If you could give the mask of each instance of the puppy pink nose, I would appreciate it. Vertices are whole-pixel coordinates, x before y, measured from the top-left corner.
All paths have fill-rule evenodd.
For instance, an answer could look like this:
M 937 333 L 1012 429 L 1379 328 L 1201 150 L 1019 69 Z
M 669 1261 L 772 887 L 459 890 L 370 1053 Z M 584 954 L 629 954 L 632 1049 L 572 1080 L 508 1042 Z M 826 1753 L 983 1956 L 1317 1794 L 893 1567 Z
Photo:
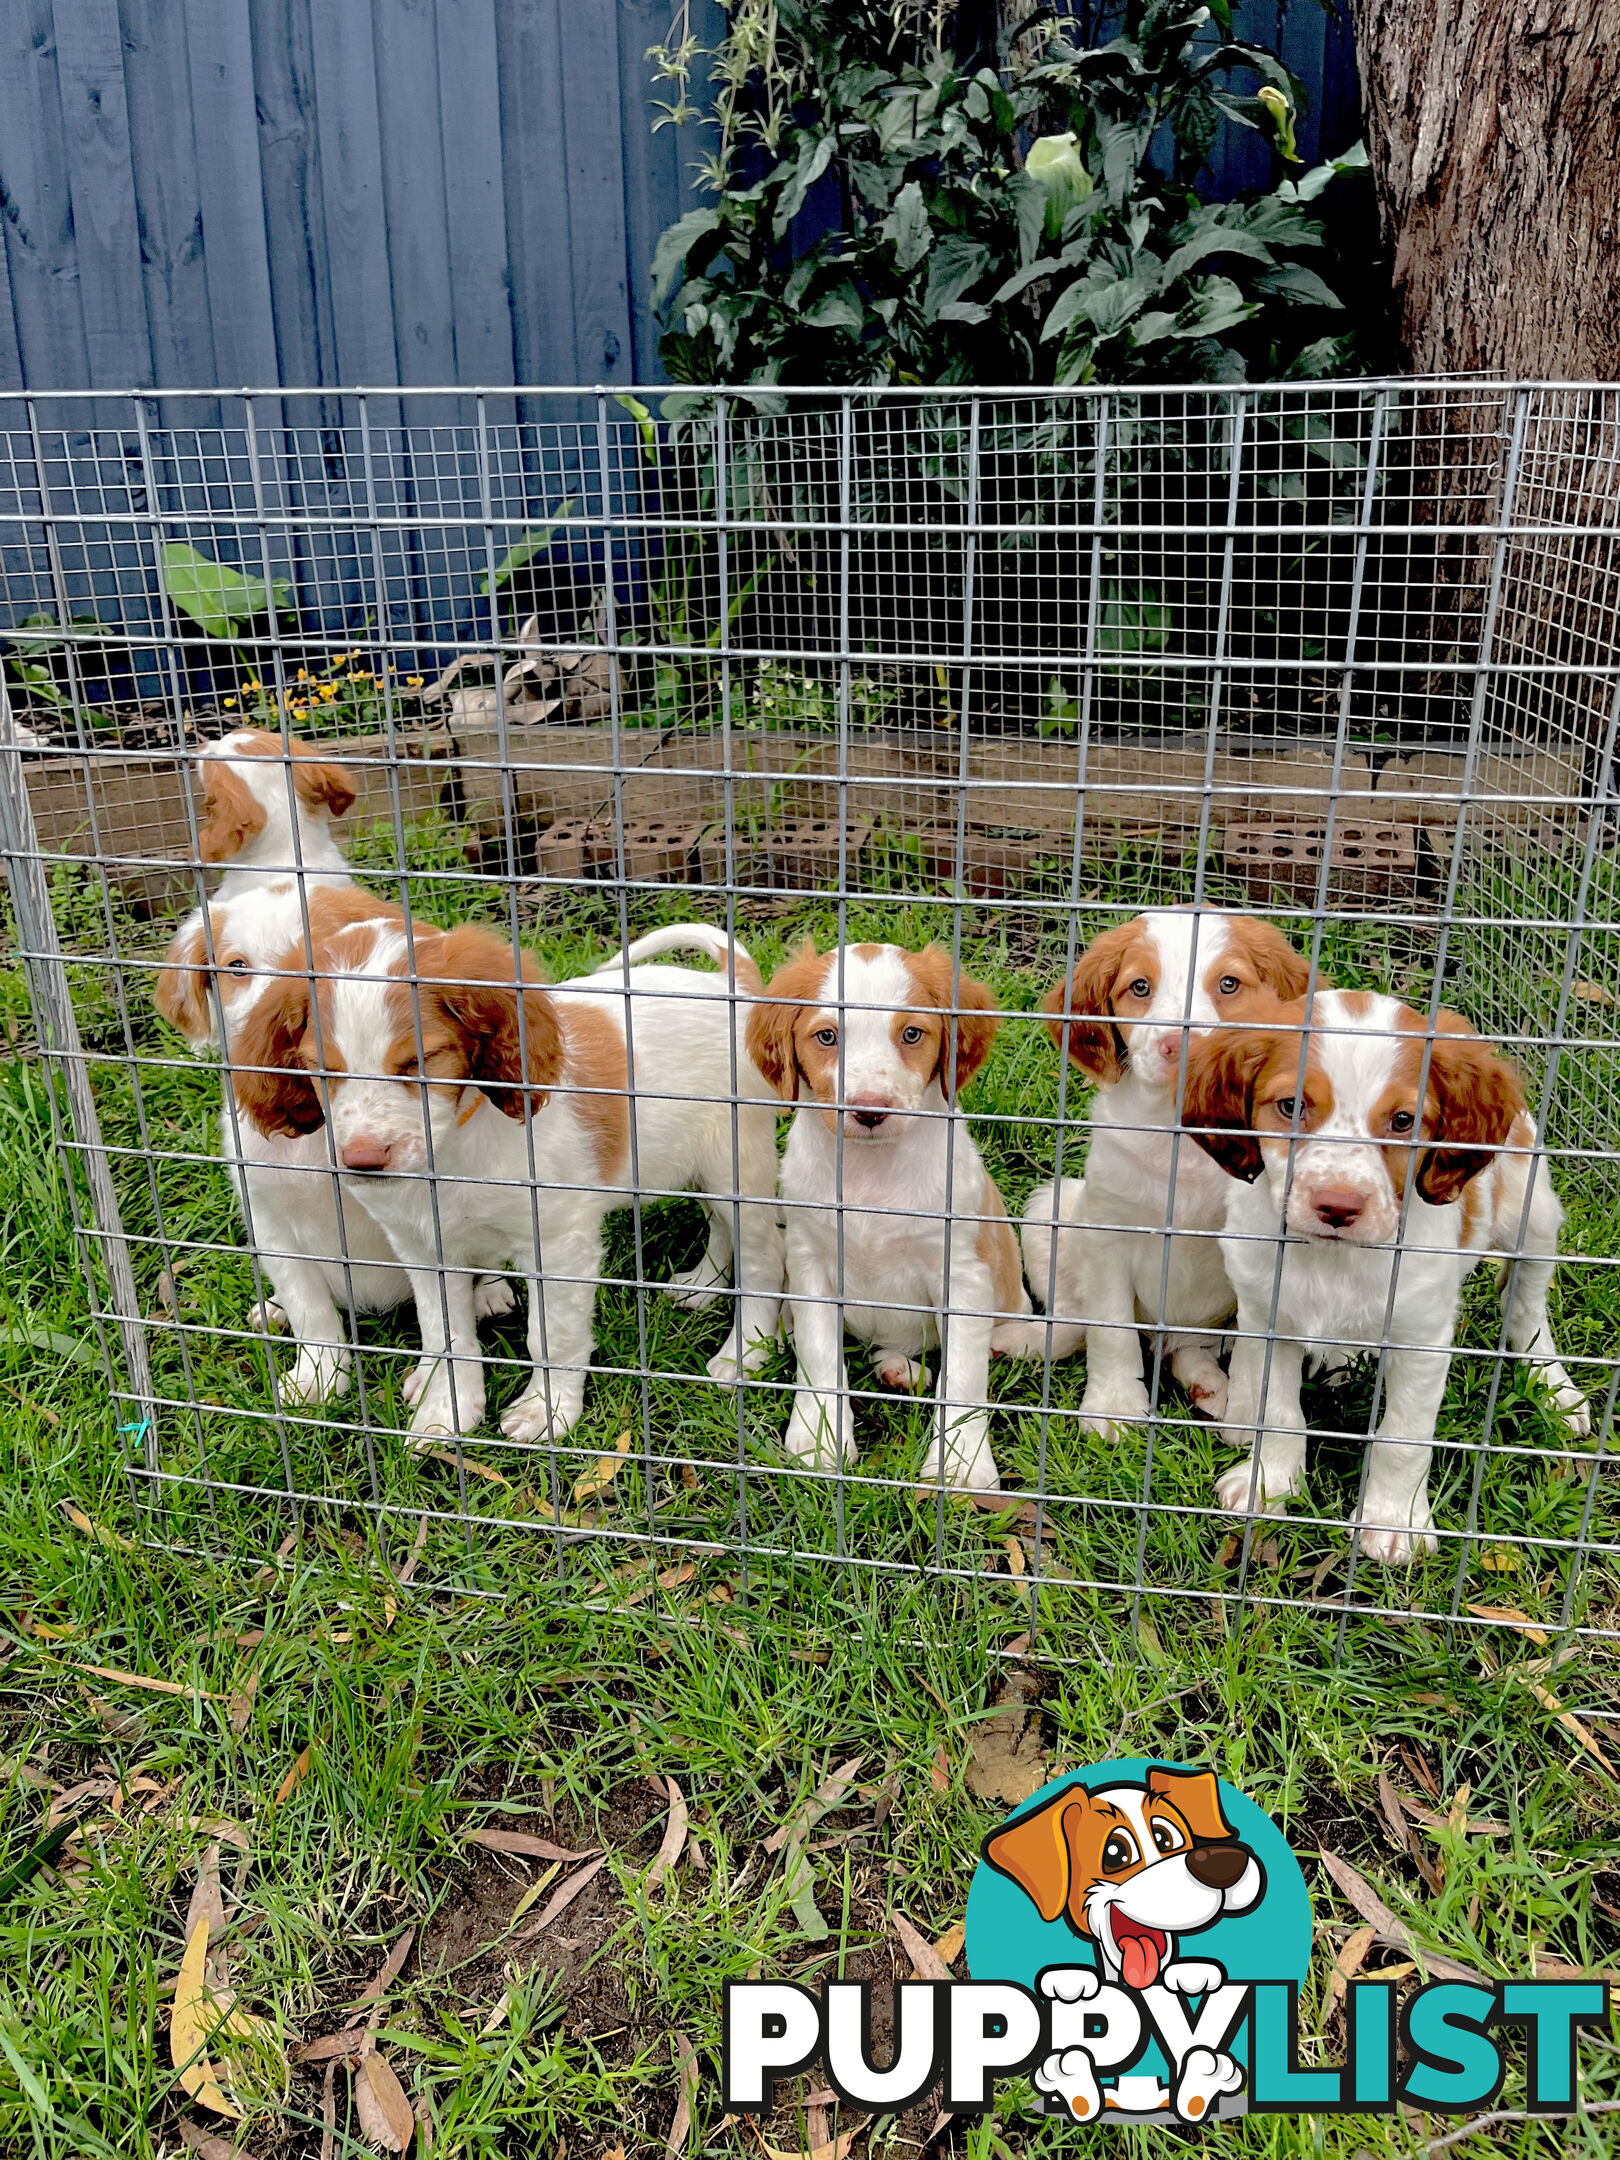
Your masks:
M 388 1150 L 386 1144 L 371 1138 L 362 1137 L 349 1142 L 342 1151 L 342 1165 L 347 1169 L 358 1171 L 373 1171 L 385 1168 L 388 1162 Z
M 873 1131 L 879 1128 L 886 1120 L 892 1108 L 891 1104 L 872 1097 L 861 1097 L 851 1096 L 848 1102 L 848 1108 L 854 1123 L 864 1130 Z
M 1320 1188 L 1313 1197 L 1313 1208 L 1319 1220 L 1326 1226 L 1332 1228 L 1344 1228 L 1354 1223 L 1362 1213 L 1366 1204 L 1365 1195 L 1353 1188 Z

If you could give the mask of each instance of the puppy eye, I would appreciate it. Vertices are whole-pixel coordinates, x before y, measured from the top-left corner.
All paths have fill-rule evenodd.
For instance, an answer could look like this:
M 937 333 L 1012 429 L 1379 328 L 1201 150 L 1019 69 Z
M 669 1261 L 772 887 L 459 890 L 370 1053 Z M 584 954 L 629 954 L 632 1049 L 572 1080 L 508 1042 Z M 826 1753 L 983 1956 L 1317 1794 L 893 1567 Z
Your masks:
M 1414 1113 L 1406 1110 L 1399 1110 L 1392 1113 L 1389 1122 L 1391 1132 L 1397 1134 L 1409 1134 L 1414 1128 L 1415 1122 Z
M 1130 984 L 1128 994 L 1138 999 L 1148 999 L 1151 995 L 1151 985 L 1146 978 L 1138 978 Z
M 245 975 L 248 971 L 249 963 L 245 957 L 239 956 L 233 958 L 226 963 L 227 971 L 235 975 Z
M 1174 1825 L 1156 1817 L 1152 1822 L 1151 1827 L 1154 1844 L 1159 1853 L 1167 1855 L 1181 1849 L 1184 1842 Z
M 919 1025 L 908 1025 L 902 1032 L 901 1039 L 902 1043 L 908 1045 L 914 1045 L 922 1040 L 924 1031 Z
M 399 1076 L 407 1078 L 420 1078 L 422 1071 L 420 1061 L 412 1060 L 399 1068 Z
M 1241 987 L 1240 979 L 1233 975 L 1226 975 L 1220 979 L 1217 986 L 1218 994 L 1225 996 L 1234 995 Z
M 825 1047 L 836 1047 L 838 1036 L 836 1028 L 829 1027 L 815 1031 L 815 1040 Z
M 1278 1115 L 1287 1122 L 1293 1122 L 1297 1113 L 1298 1103 L 1296 1098 L 1289 1097 L 1276 1099 L 1274 1107 Z
M 1111 1833 L 1105 1844 L 1101 1858 L 1102 1868 L 1108 1872 L 1114 1872 L 1132 1865 L 1138 1857 L 1134 1843 L 1122 1832 L 1116 1831 Z

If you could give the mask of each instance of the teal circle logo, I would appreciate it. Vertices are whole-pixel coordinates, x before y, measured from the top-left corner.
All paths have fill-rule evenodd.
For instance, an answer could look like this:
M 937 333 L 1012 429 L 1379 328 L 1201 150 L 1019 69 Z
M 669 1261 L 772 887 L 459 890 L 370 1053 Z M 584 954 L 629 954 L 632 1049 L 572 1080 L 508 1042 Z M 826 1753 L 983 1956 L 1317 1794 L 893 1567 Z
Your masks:
M 1246 2112 L 1246 2040 L 1222 2023 L 1249 1983 L 1303 1983 L 1313 1942 L 1310 1901 L 1300 1866 L 1279 1829 L 1255 1803 L 1208 1769 L 1133 1757 L 1091 1765 L 1056 1780 L 1015 1811 L 984 1841 L 966 1912 L 966 1956 L 972 1979 L 1016 1982 L 1050 2004 L 1053 2046 L 1032 2074 L 1051 2114 L 1082 2122 L 1189 2124 Z

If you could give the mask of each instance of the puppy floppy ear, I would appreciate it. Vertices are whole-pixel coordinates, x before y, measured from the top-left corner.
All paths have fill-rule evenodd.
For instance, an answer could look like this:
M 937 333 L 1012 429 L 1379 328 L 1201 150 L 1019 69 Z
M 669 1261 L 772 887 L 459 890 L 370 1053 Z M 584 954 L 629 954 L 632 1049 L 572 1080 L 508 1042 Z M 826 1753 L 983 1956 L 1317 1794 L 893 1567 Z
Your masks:
M 1218 1780 L 1212 1772 L 1154 1769 L 1149 1770 L 1146 1783 L 1149 1794 L 1168 1800 L 1190 1829 L 1196 1844 L 1234 1840 L 1237 1833 L 1224 1817 L 1220 1804 Z
M 304 808 L 311 810 L 323 808 L 333 817 L 342 817 L 356 800 L 358 789 L 350 774 L 340 765 L 324 760 L 312 746 L 293 744 L 291 769 L 295 795 Z
M 1125 1077 L 1127 1062 L 1126 1044 L 1112 1017 L 1112 990 L 1127 950 L 1136 935 L 1134 923 L 1123 923 L 1095 938 L 1077 960 L 1068 982 L 1054 985 L 1040 1004 L 1054 1040 L 1082 1071 L 1103 1085 L 1116 1084 Z
M 1067 1909 L 1072 1883 L 1072 1856 L 1068 1828 L 1070 1815 L 1079 1818 L 1091 1809 L 1090 1797 L 1082 1787 L 1059 1793 L 1040 1807 L 990 1836 L 982 1850 L 989 1864 L 1015 1882 L 1034 1903 L 1045 1921 L 1055 1920 Z
M 827 958 L 809 940 L 778 970 L 762 994 L 766 1001 L 752 1005 L 745 1032 L 749 1054 L 764 1080 L 788 1102 L 797 1102 L 800 1076 L 795 1040 L 796 1025 L 804 1006 L 820 997 L 827 968 Z
M 288 971 L 286 981 L 270 983 L 252 1005 L 231 1038 L 227 1060 L 238 1105 L 264 1135 L 296 1136 L 318 1130 L 325 1120 L 318 1092 L 302 1059 L 304 1039 L 310 1023 L 311 985 L 291 971 L 308 965 L 302 947 L 294 947 L 277 962 L 277 968 Z
M 533 960 L 487 930 L 468 927 L 416 942 L 417 977 L 428 978 L 421 993 L 465 1039 L 469 1079 L 507 1116 L 521 1122 L 527 1102 L 535 1111 L 544 1106 L 563 1071 L 563 1045 L 553 1000 L 536 984 Z M 520 994 L 516 979 L 520 966 L 525 986 Z
M 1227 1174 L 1252 1185 L 1265 1167 L 1259 1140 L 1252 1128 L 1254 1090 L 1259 1076 L 1275 1049 L 1278 1039 L 1270 1034 L 1234 1029 L 1219 1029 L 1189 1038 L 1182 1122 L 1189 1135 Z
M 1309 963 L 1273 924 L 1256 918 L 1239 917 L 1229 926 L 1241 939 L 1252 960 L 1260 980 L 1287 1002 L 1305 997 L 1311 978 Z
M 207 945 L 201 914 L 183 926 L 171 944 L 154 987 L 154 1002 L 160 1015 L 194 1045 L 206 1041 L 212 1034 L 210 1003 L 212 973 L 207 963 Z
M 199 851 L 202 861 L 211 864 L 229 860 L 266 827 L 267 813 L 244 779 L 223 759 L 209 758 L 202 760 L 203 808 L 199 826 Z
M 953 1099 L 952 1088 L 959 1092 L 988 1057 L 1002 1018 L 991 990 L 975 979 L 957 972 L 950 952 L 935 944 L 910 957 L 911 971 L 925 1000 L 954 1016 L 942 1035 L 937 1077 L 948 1099 Z
M 1515 1120 L 1526 1109 L 1522 1088 L 1513 1066 L 1452 1013 L 1441 1012 L 1430 1057 L 1429 1084 L 1439 1101 L 1440 1117 L 1433 1138 L 1437 1143 L 1423 1157 L 1415 1183 L 1418 1196 L 1432 1206 L 1453 1203 L 1507 1141 Z

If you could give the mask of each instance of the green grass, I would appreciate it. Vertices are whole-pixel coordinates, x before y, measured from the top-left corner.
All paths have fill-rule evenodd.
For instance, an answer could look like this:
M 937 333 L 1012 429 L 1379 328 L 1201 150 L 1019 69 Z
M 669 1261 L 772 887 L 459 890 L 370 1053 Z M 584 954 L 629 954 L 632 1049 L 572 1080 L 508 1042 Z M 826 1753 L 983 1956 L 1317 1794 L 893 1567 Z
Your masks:
M 210 1161 L 219 1086 L 151 1016 L 145 976 L 86 963 L 74 970 L 161 1395 L 159 1487 L 125 1478 L 40 1069 L 22 1056 L 0 1077 L 0 1593 L 9 1658 L 0 1692 L 0 1875 L 39 1840 L 50 1796 L 17 1772 L 88 1792 L 80 1838 L 52 1865 L 0 1900 L 0 2155 L 160 2154 L 196 2119 L 168 2064 L 166 1995 L 181 1953 L 197 1828 L 239 1823 L 249 1850 L 225 1845 L 226 1947 L 242 2007 L 272 2020 L 275 2041 L 237 2060 L 254 2155 L 316 2154 L 322 2072 L 285 2056 L 333 2028 L 408 1926 L 416 1947 L 388 2001 L 383 2043 L 453 2154 L 663 2152 L 677 2091 L 678 2036 L 693 2041 L 702 2072 L 689 2152 L 758 2152 L 746 2126 L 722 2127 L 714 2080 L 722 1982 L 754 1970 L 904 1978 L 894 1911 L 938 1935 L 960 1916 L 980 1839 L 1005 1810 L 973 1795 L 973 1744 L 1007 1668 L 999 1655 L 1038 1622 L 1041 1739 L 1051 1772 L 1116 1753 L 1210 1762 L 1276 1816 L 1308 1867 L 1319 1934 L 1301 2032 L 1337 2056 L 1342 2016 L 1326 2010 L 1326 1970 L 1356 1918 L 1309 1858 L 1320 1846 L 1351 1860 L 1409 1926 L 1420 1947 L 1522 1977 L 1534 1957 L 1620 1966 L 1618 1787 L 1536 1687 L 1620 1764 L 1620 1662 L 1602 1633 L 1571 1641 L 1554 1677 L 1504 1628 L 1453 1627 L 1452 1601 L 1518 1609 L 1554 1629 L 1615 1629 L 1614 1571 L 1600 1558 L 1575 1576 L 1566 1551 L 1614 1540 L 1612 1472 L 1592 1486 L 1561 1459 L 1569 1447 L 1543 1398 L 1510 1366 L 1501 1381 L 1476 1522 L 1480 1534 L 1403 1577 L 1357 1572 L 1347 1599 L 1344 1527 L 1360 1451 L 1348 1438 L 1313 1447 L 1310 1493 L 1268 1553 L 1229 1552 L 1226 1525 L 1207 1511 L 1213 1472 L 1229 1458 L 1165 1382 L 1165 1422 L 1147 1439 L 1102 1442 L 1042 1413 L 1042 1376 L 997 1370 L 1003 1476 L 1052 1494 L 1036 1584 L 1032 1525 L 918 1500 L 926 1407 L 888 1398 L 861 1411 L 862 1478 L 787 1476 L 774 1438 L 787 1416 L 785 1356 L 739 1398 L 695 1381 L 725 1324 L 631 1289 L 629 1218 L 618 1218 L 599 1305 L 599 1366 L 569 1442 L 517 1451 L 490 1433 L 465 1451 L 506 1483 L 406 1456 L 398 1387 L 413 1352 L 405 1318 L 366 1323 L 368 1425 L 271 1415 L 267 1354 L 242 1332 L 254 1291 L 223 1178 Z M 1012 1209 L 1050 1171 L 1057 1060 L 1043 1029 L 1010 1020 L 968 1098 L 975 1131 Z M 607 1865 L 537 1942 L 509 1940 L 511 1914 L 541 1864 L 468 1851 L 462 1833 L 483 1822 L 603 1848 Z M 1254 2120 L 1213 2133 L 1236 2153 L 1418 2155 L 1452 2124 L 1418 2117 Z M 966 909 L 964 962 L 1026 1013 L 1056 977 L 1061 918 Z M 810 1857 L 826 1938 L 807 1933 L 763 1840 L 836 1763 L 862 1755 L 865 1798 L 828 1818 Z M 1616 1270 L 1577 1262 L 1554 1293 L 1564 1345 L 1600 1397 L 1620 1330 Z M 1433 961 L 1422 933 L 1335 922 L 1323 958 L 1343 978 L 1422 993 Z M 610 952 L 618 939 L 611 894 L 550 896 L 532 941 L 557 975 Z M 1442 1815 L 1461 1786 L 1499 1834 L 1419 1830 L 1425 1880 L 1384 1825 L 1379 1773 Z M 1620 1206 L 1601 1165 L 1561 1171 L 1574 1254 L 1620 1251 Z M 441 879 L 424 910 L 443 920 L 500 910 L 498 887 L 478 884 L 445 835 L 413 834 L 412 860 Z M 1005 2087 L 994 2118 L 948 2141 L 977 2160 L 1060 2150 L 1060 2133 Z M 850 900 L 849 936 L 950 937 L 950 908 L 899 892 Z M 1607 2124 L 1506 2125 L 1468 2153 L 1607 2153 Z M 1440 1438 L 1476 1442 L 1490 1388 L 1489 1358 L 1458 1358 Z M 647 1271 L 687 1264 L 701 1231 L 691 1204 L 647 1212 Z M 685 1858 L 650 1892 L 668 1802 L 651 1777 L 674 1776 L 707 1871 Z M 806 929 L 830 937 L 830 906 L 742 917 L 767 969 Z M 627 1430 L 631 1451 L 589 1521 L 558 1525 L 574 1481 Z M 1465 1522 L 1477 1456 L 1444 1446 L 1436 1461 L 1437 1520 Z M 518 1317 L 487 1331 L 494 1413 L 521 1385 Z M 86 952 L 106 944 L 106 914 L 93 890 L 62 888 L 63 934 Z M 1147 859 L 1118 866 L 1117 898 L 1164 897 L 1186 887 L 1182 867 Z M 912 2160 L 933 2115 L 871 2126 L 854 2147 Z M 1564 1059 L 1572 1103 L 1613 1086 L 1598 1044 Z M 1353 1428 L 1368 1412 L 1370 1378 L 1308 1406 L 1320 1422 Z M 1620 2062 L 1608 2040 L 1584 2047 L 1588 2099 L 1620 2095 Z M 1495 1345 L 1492 1285 L 1470 1285 L 1464 1347 Z M 29 1019 L 16 976 L 0 976 L 0 1025 L 26 1051 Z M 338 2152 L 361 2152 L 346 2071 L 336 2081 Z M 685 912 L 677 895 L 631 895 L 636 930 Z M 808 2141 L 804 2109 L 761 2125 L 772 2145 Z M 1083 1371 L 1060 1365 L 1050 1383 L 1055 1411 L 1078 1403 Z M 177 1322 L 159 1302 L 159 1272 L 180 1257 Z M 161 936 L 116 917 L 120 945 L 151 953 Z M 84 1666 L 161 1680 L 182 1691 L 142 1691 Z M 1121 2133 L 1126 2150 L 1167 2150 L 1163 2134 Z M 304 1748 L 308 1777 L 274 1798 Z

